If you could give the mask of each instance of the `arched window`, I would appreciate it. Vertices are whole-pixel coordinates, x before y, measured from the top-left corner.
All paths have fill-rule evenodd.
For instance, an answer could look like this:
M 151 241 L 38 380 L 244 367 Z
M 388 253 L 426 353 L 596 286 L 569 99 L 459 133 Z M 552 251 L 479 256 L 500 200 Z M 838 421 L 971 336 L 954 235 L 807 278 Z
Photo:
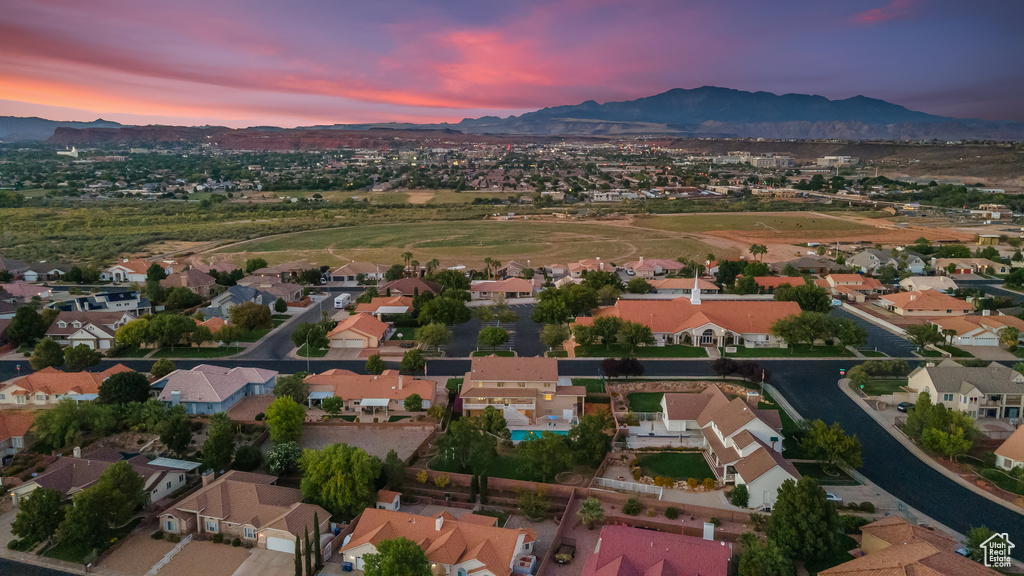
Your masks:
M 713 330 L 709 328 L 702 333 L 700 337 L 700 345 L 709 345 L 714 343 L 714 334 Z

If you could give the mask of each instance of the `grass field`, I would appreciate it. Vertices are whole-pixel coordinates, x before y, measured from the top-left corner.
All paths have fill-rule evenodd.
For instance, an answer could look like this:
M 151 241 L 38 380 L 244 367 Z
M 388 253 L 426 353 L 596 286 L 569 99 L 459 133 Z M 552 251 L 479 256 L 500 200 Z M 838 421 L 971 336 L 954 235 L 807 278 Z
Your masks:
M 883 379 L 879 380 L 871 380 L 865 384 L 862 390 L 867 396 L 878 396 L 886 394 L 891 394 L 899 391 L 901 386 L 907 386 L 907 379 Z M 856 390 L 856 387 L 851 381 L 850 386 Z
M 634 412 L 661 412 L 661 401 L 664 393 L 658 392 L 635 392 L 627 395 L 627 399 L 630 409 Z
M 700 232 L 733 231 L 766 233 L 777 232 L 780 237 L 792 237 L 805 236 L 816 239 L 838 233 L 851 234 L 868 233 L 876 229 L 855 221 L 809 214 L 805 215 L 753 214 L 716 214 L 712 216 L 696 214 L 651 217 L 640 220 L 637 224 L 650 228 L 674 232 Z
M 373 262 L 400 262 L 402 253 L 408 250 L 422 263 L 438 257 L 444 265 L 460 264 L 478 264 L 488 257 L 506 261 L 527 254 L 536 262 L 570 262 L 599 255 L 610 262 L 623 262 L 641 255 L 674 259 L 680 256 L 701 257 L 712 251 L 721 258 L 739 256 L 693 239 L 680 232 L 631 227 L 624 221 L 611 223 L 567 221 L 561 222 L 526 220 L 499 221 L 477 220 L 453 222 L 435 221 L 411 224 L 373 225 L 311 231 L 254 240 L 219 249 L 220 254 L 246 253 L 245 257 L 262 256 L 270 262 L 303 258 L 332 263 L 344 257 Z
M 198 348 L 176 347 L 178 348 L 161 348 L 153 354 L 152 358 L 215 358 L 228 356 L 242 352 L 245 349 L 241 347 L 220 347 Z
M 446 389 L 449 391 L 453 391 L 457 392 L 463 383 L 464 378 L 448 378 L 446 385 Z
M 305 342 L 297 351 L 297 355 L 301 357 L 324 357 L 328 353 L 328 349 L 315 349 L 307 354 L 306 346 Z
M 663 476 L 681 480 L 692 478 L 701 480 L 715 477 L 702 453 L 698 452 L 687 453 L 677 452 L 658 453 L 639 457 L 640 465 L 643 472 L 652 477 Z
M 838 471 L 837 475 L 826 474 L 818 462 L 798 462 L 793 464 L 802 476 L 811 477 L 817 479 L 822 486 L 834 486 L 859 485 L 859 482 L 844 472 Z
M 675 345 L 639 347 L 632 353 L 625 344 L 598 344 L 589 346 L 577 346 L 575 352 L 577 357 L 627 357 L 625 356 L 660 358 L 686 358 L 707 357 L 707 351 L 702 347 Z
M 786 357 L 853 357 L 853 353 L 841 346 L 817 346 L 795 345 L 788 348 L 750 348 L 738 347 L 736 352 L 730 352 L 726 356 L 735 358 Z
M 1024 495 L 1024 482 L 1016 479 L 1010 476 L 1001 470 L 988 468 L 990 469 L 983 469 L 979 472 L 982 476 L 991 481 L 1004 490 L 1020 495 Z
M 600 379 L 574 378 L 571 380 L 573 386 L 586 386 L 588 394 L 604 394 L 606 391 L 605 382 Z

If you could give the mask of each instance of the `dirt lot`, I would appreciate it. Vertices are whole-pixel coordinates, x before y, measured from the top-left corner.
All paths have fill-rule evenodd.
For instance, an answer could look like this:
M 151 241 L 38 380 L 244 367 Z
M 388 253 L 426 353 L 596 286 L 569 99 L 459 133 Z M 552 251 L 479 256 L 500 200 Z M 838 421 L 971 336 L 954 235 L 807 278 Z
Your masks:
M 249 550 L 240 547 L 236 548 L 225 544 L 217 544 L 207 541 L 193 541 L 187 545 L 159 572 L 159 576 L 231 576 L 237 569 L 249 556 Z
M 148 532 L 131 535 L 121 546 L 108 557 L 102 561 L 101 566 L 104 569 L 135 576 L 144 576 L 152 566 L 162 559 L 164 555 L 175 547 L 175 544 L 164 540 L 153 540 Z
M 427 437 L 433 426 L 400 425 L 382 426 L 354 426 L 308 425 L 303 427 L 302 448 L 319 449 L 333 443 L 343 443 L 361 448 L 370 454 L 384 459 L 390 449 L 394 449 L 402 460 L 408 458 Z

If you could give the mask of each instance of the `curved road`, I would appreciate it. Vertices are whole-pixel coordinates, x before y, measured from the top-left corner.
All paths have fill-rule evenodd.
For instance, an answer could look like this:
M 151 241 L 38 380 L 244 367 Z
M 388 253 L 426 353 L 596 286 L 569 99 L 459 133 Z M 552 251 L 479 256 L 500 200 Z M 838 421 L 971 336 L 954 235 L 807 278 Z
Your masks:
M 1024 517 L 965 488 L 919 460 L 837 387 L 840 369 L 850 367 L 856 363 L 851 360 L 764 360 L 759 362 L 772 372 L 771 381 L 803 418 L 839 422 L 847 432 L 857 435 L 864 447 L 862 473 L 872 481 L 901 500 L 954 530 L 964 533 L 972 526 L 985 525 L 998 532 L 1007 532 L 1013 542 L 1024 542 Z M 706 360 L 645 360 L 646 376 L 713 376 L 710 363 Z M 306 360 L 267 361 L 261 360 L 213 361 L 220 366 L 244 365 L 272 369 L 287 373 L 305 370 Z M 596 376 L 600 374 L 600 360 L 559 360 L 559 374 L 566 376 Z M 432 375 L 463 375 L 469 368 L 469 359 L 431 360 L 427 372 Z M 346 362 L 311 360 L 312 370 L 321 371 L 330 368 L 345 368 L 362 373 L 365 364 L 360 361 Z M 0 362 L 0 381 L 15 375 L 14 362 Z M 148 370 L 153 361 L 127 360 L 122 362 L 133 369 Z M 178 368 L 189 368 L 203 361 L 179 361 Z M 21 362 L 24 371 L 28 362 Z

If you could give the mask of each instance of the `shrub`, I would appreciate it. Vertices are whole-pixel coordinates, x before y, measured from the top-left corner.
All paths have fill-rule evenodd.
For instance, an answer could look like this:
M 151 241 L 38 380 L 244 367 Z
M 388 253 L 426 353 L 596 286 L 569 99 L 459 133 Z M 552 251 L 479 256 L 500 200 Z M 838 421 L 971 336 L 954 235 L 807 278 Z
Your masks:
M 875 507 L 873 503 L 867 501 L 860 504 L 860 510 L 864 512 L 873 513 L 875 512 Z
M 21 541 L 17 539 L 13 539 L 7 545 L 8 549 L 16 551 L 19 550 L 20 545 Z
M 178 534 L 168 534 L 166 538 L 168 542 L 176 543 L 180 542 L 180 536 L 176 535 Z
M 422 484 L 425 484 L 429 478 L 429 473 L 425 470 L 420 470 L 416 476 L 416 480 Z
M 716 486 L 716 481 L 712 478 L 705 478 L 702 484 L 705 489 L 709 491 L 713 491 Z
M 737 484 L 734 489 L 728 492 L 727 495 L 732 505 L 739 507 L 747 507 L 749 503 L 749 492 L 745 484 Z
M 696 489 L 701 483 L 701 481 L 695 478 L 689 478 L 686 482 L 688 487 L 691 489 Z
M 647 508 L 646 513 L 647 517 L 655 517 L 657 513 L 655 509 L 651 508 Z
M 844 534 L 855 534 L 859 533 L 860 527 L 869 523 L 869 520 L 858 516 L 850 515 L 839 515 L 839 522 Z
M 671 488 L 674 484 L 674 480 L 669 477 L 659 476 L 654 479 L 654 485 L 659 486 Z
M 242 543 L 240 538 L 235 538 L 231 543 L 232 547 L 240 547 Z
M 639 501 L 635 498 L 629 498 L 622 508 L 622 512 L 628 515 L 634 516 L 638 515 L 642 511 L 642 507 Z
M 996 465 L 996 456 L 993 451 L 986 451 L 982 456 L 982 466 L 985 468 L 994 468 Z
M 633 468 L 639 466 L 639 462 L 638 458 L 633 458 L 630 463 L 630 467 Z
M 374 417 L 373 419 L 373 423 L 377 423 L 379 422 L 379 418 L 378 417 Z
M 673 507 L 668 507 L 665 511 L 665 516 L 667 519 L 674 520 L 678 518 L 679 513 L 677 508 Z
M 164 539 L 165 535 L 165 534 L 162 530 L 158 530 L 152 534 L 151 537 L 156 540 L 160 540 Z
M 46 468 L 45 466 L 40 465 L 35 468 L 35 472 L 40 474 L 44 472 L 45 472 Z
M 139 438 L 136 442 L 137 445 L 141 445 L 145 443 L 145 441 L 143 438 Z
M 450 484 L 451 480 L 450 476 L 444 473 L 442 473 L 434 478 L 434 483 L 436 487 L 440 488 L 444 488 Z
M 234 458 L 233 468 L 238 470 L 250 472 L 259 467 L 262 462 L 262 454 L 258 449 L 250 445 L 244 445 L 239 447 L 236 451 Z
M 710 518 L 709 518 L 708 522 L 712 524 L 716 527 L 720 527 L 722 523 L 722 521 L 717 517 L 712 517 Z
M 217 533 L 213 535 L 212 540 L 215 543 L 221 544 L 224 540 L 224 535 L 221 533 Z
M 642 474 L 641 470 L 639 468 L 635 468 L 633 469 L 632 470 L 632 474 L 634 478 L 634 480 L 639 481 Z
M 852 501 L 846 504 L 846 508 L 853 511 L 859 511 L 860 507 L 858 503 Z
M 750 513 L 750 521 L 753 526 L 755 531 L 760 532 L 764 532 L 767 528 L 769 517 L 761 514 L 755 513 Z
M 265 413 L 261 412 L 257 414 L 256 414 L 254 418 L 256 421 L 260 421 L 264 420 L 265 416 Z

